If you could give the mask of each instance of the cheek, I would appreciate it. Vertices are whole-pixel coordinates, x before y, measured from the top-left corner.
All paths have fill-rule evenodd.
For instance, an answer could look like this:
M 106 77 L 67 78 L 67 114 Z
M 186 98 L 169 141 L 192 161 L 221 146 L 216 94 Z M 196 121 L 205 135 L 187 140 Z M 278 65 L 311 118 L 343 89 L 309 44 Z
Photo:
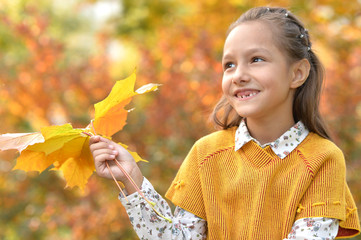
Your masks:
M 222 90 L 224 94 L 230 93 L 229 92 L 230 87 L 232 80 L 229 76 L 227 76 L 223 75 L 222 82 Z

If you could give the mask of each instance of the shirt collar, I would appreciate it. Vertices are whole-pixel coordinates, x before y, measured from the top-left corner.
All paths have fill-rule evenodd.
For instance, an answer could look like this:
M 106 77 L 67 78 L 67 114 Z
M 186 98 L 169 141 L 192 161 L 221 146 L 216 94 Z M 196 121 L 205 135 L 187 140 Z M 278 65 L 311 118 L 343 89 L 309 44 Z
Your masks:
M 243 118 L 236 132 L 235 137 L 235 151 L 237 151 L 244 146 L 247 142 L 253 141 L 263 148 L 270 146 L 273 151 L 276 155 L 282 159 L 286 157 L 289 154 L 306 138 L 309 133 L 309 131 L 301 121 L 298 122 L 287 131 L 275 141 L 270 143 L 262 144 L 250 135 L 245 121 Z

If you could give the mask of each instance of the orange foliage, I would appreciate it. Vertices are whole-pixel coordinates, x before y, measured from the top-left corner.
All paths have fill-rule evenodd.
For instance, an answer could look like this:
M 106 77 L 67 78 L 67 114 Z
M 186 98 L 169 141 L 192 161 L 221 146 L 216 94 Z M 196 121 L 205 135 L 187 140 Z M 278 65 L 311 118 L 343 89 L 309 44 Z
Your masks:
M 88 109 L 91 103 L 104 97 L 113 84 L 113 80 L 109 77 L 107 66 L 108 61 L 104 52 L 97 56 L 85 59 L 79 64 L 68 60 L 65 54 L 66 50 L 65 43 L 61 40 L 52 38 L 49 34 L 49 20 L 35 9 L 28 9 L 26 13 L 26 19 L 20 22 L 16 22 L 5 15 L 0 15 L 1 22 L 26 49 L 25 55 L 18 64 L 7 71 L 0 71 L 0 79 L 3 87 L 1 91 L 4 97 L 0 111 L 4 114 L 1 118 L 4 123 L 0 128 L 1 132 L 20 131 L 27 131 L 31 129 L 39 130 L 43 126 L 73 121 L 75 126 L 84 125 L 89 119 L 81 119 L 77 113 Z M 103 88 L 102 94 L 97 94 L 96 89 Z
M 139 51 L 138 78 L 140 84 L 155 82 L 164 84 L 158 93 L 137 99 L 133 104 L 137 109 L 127 116 L 130 124 L 114 137 L 126 143 L 151 163 L 141 166 L 144 173 L 160 193 L 164 194 L 186 154 L 195 140 L 213 130 L 207 119 L 214 105 L 221 95 L 221 59 L 223 43 L 228 25 L 248 8 L 261 5 L 285 6 L 302 18 L 313 37 L 313 46 L 325 64 L 326 74 L 326 83 L 321 105 L 336 142 L 344 150 L 348 166 L 348 182 L 360 210 L 361 207 L 360 176 L 361 167 L 360 122 L 361 114 L 360 77 L 361 43 L 359 1 L 353 0 L 347 2 L 328 0 L 306 1 L 300 0 L 252 1 L 219 1 L 209 0 L 189 1 L 145 1 L 123 0 L 124 7 L 121 15 L 113 20 L 114 28 L 109 28 L 97 36 L 100 52 L 72 63 L 66 55 L 67 46 L 65 40 L 50 36 L 49 28 L 52 24 L 47 17 L 34 9 L 26 13 L 26 21 L 15 21 L 1 14 L 1 22 L 27 49 L 18 65 L 9 67 L 8 71 L 0 70 L 0 108 L 1 132 L 8 132 L 37 130 L 43 126 L 57 123 L 72 122 L 75 127 L 82 126 L 88 122 L 88 112 L 92 104 L 105 96 L 113 84 L 107 66 L 114 64 L 107 58 L 105 49 L 109 41 L 119 40 L 131 44 Z M 80 239 L 136 239 L 126 215 L 116 199 L 116 188 L 112 181 L 92 177 L 82 196 L 76 191 L 62 190 L 63 185 L 53 173 L 36 175 L 29 178 L 18 172 L 9 172 L 12 166 L 6 161 L 0 161 L 0 176 L 0 189 L 3 193 L 0 203 L 6 211 L 6 224 L 0 221 L 0 232 L 11 236 L 13 228 L 18 234 L 33 239 L 45 238 Z M 2 231 L 1 226 L 10 226 Z

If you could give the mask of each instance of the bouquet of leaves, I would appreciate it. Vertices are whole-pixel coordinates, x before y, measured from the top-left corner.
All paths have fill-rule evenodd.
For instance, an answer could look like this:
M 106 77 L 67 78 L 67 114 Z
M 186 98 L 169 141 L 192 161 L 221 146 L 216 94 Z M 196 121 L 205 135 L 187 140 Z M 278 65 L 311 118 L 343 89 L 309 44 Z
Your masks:
M 95 111 L 94 118 L 86 128 L 73 128 L 70 123 L 58 126 L 50 126 L 42 128 L 41 132 L 29 133 L 8 133 L 0 135 L 0 150 L 6 150 L 15 149 L 19 151 L 20 155 L 13 170 L 18 169 L 26 171 L 37 171 L 40 173 L 52 166 L 51 170 L 62 171 L 67 184 L 66 187 L 72 187 L 77 186 L 83 190 L 89 178 L 95 170 L 94 164 L 89 147 L 89 136 L 98 135 L 111 139 L 111 136 L 122 129 L 126 124 L 127 115 L 130 110 L 126 110 L 125 106 L 130 103 L 133 96 L 157 90 L 159 84 L 147 84 L 134 91 L 136 76 L 134 73 L 126 79 L 117 81 L 113 87 L 110 93 L 103 101 L 99 102 L 94 105 Z M 136 161 L 145 161 L 136 152 L 132 152 L 128 150 Z M 122 191 L 116 179 L 114 178 L 121 192 Z M 117 163 L 118 167 L 123 171 L 121 165 Z M 121 145 L 127 149 L 126 145 L 119 143 Z

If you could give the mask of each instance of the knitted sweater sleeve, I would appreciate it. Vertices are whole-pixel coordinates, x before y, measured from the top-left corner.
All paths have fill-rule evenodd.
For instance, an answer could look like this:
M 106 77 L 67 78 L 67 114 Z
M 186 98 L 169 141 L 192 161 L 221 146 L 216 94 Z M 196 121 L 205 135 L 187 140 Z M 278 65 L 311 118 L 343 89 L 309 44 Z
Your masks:
M 304 159 L 307 168 L 313 179 L 303 196 L 300 202 L 297 210 L 296 219 L 315 217 L 323 217 L 339 219 L 339 231 L 337 237 L 338 238 L 352 237 L 360 233 L 360 226 L 356 206 L 346 182 L 346 167 L 344 157 L 341 150 L 331 143 L 325 140 L 318 143 L 313 144 L 313 150 L 309 149 L 303 149 Z M 326 149 L 325 151 L 316 151 L 318 144 L 320 144 L 319 148 Z
M 176 205 L 181 207 L 191 213 L 207 221 L 206 215 L 201 184 L 199 172 L 199 161 L 201 153 L 200 153 L 196 143 L 190 151 L 181 166 L 177 174 L 165 196 L 169 199 Z M 187 198 L 191 194 L 192 198 Z

